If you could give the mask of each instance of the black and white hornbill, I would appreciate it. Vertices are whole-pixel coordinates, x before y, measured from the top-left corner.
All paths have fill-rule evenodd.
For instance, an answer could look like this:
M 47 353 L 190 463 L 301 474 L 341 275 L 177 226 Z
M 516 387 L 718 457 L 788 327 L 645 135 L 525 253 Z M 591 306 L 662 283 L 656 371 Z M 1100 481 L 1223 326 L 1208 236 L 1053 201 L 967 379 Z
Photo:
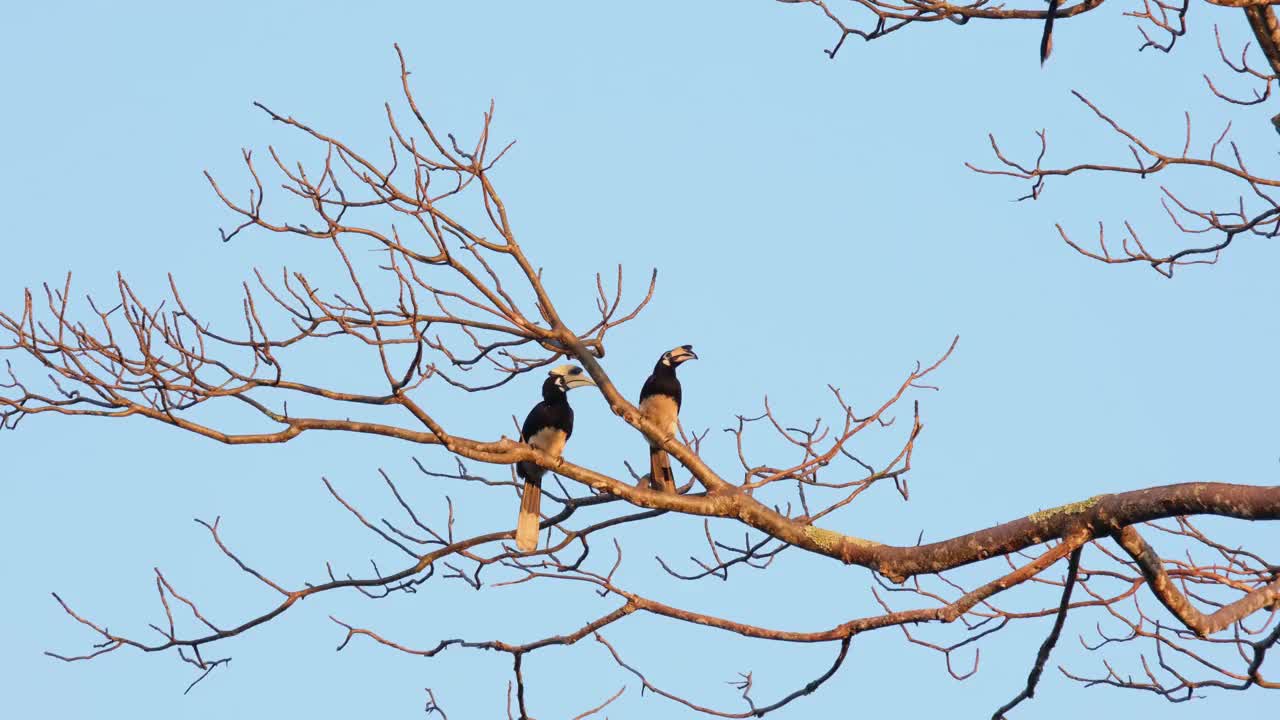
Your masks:
M 669 437 L 674 437 L 678 429 L 678 415 L 682 398 L 681 386 L 676 374 L 676 368 L 684 362 L 697 358 L 690 345 L 683 345 L 666 352 L 661 356 L 641 390 L 639 408 L 642 414 L 661 429 Z M 675 492 L 676 487 L 669 457 L 660 447 L 650 444 L 650 483 L 652 488 L 666 492 Z
M 594 386 L 595 382 L 580 367 L 565 364 L 552 369 L 542 386 L 542 400 L 531 409 L 521 428 L 521 440 L 533 447 L 558 457 L 572 433 L 574 416 L 566 395 L 567 391 L 575 387 Z M 546 469 L 534 463 L 521 461 L 516 466 L 518 476 L 524 480 L 524 484 L 516 531 L 516 545 L 521 552 L 531 552 L 537 548 L 540 518 L 541 482 Z

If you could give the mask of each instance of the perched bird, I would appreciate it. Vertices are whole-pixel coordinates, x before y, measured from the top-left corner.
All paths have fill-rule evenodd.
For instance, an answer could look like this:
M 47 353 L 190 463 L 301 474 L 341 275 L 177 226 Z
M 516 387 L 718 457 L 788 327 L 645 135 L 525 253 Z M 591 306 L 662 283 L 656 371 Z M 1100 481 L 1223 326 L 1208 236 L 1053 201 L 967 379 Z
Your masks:
M 690 345 L 684 345 L 665 352 L 660 358 L 642 387 L 639 404 L 640 412 L 669 436 L 674 436 L 678 428 L 678 415 L 682 398 L 681 386 L 676 374 L 676 368 L 684 362 L 697 358 Z M 675 492 L 676 487 L 669 457 L 660 447 L 650 444 L 650 485 L 655 489 L 666 492 Z
M 566 364 L 552 369 L 542 387 L 542 400 L 531 409 L 521 428 L 521 440 L 533 447 L 558 457 L 572 433 L 573 425 L 573 412 L 567 400 L 567 391 L 575 387 L 594 386 L 595 382 L 580 367 Z M 531 552 L 537 548 L 540 518 L 541 481 L 546 469 L 534 463 L 522 461 L 516 467 L 518 476 L 524 480 L 524 484 L 516 531 L 516 545 L 521 552 Z

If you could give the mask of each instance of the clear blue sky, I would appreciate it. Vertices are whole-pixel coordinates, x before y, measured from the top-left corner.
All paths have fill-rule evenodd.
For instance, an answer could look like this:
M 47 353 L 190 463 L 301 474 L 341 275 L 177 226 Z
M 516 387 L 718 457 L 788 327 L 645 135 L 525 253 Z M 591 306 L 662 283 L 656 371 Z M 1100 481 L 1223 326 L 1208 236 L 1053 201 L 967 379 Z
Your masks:
M 797 421 L 828 413 L 826 382 L 870 403 L 959 334 L 960 347 L 922 402 L 925 423 L 908 505 L 882 491 L 832 525 L 892 543 L 947 536 L 1097 493 L 1201 479 L 1274 485 L 1280 465 L 1272 410 L 1277 404 L 1274 242 L 1242 241 L 1215 269 L 1189 269 L 1170 282 L 1141 267 L 1108 268 L 1083 260 L 1055 239 L 1054 221 L 1086 234 L 1100 221 L 1136 220 L 1153 246 L 1180 241 L 1160 215 L 1156 180 L 1054 182 L 1040 203 L 1012 203 L 1024 187 L 971 174 L 961 163 L 988 160 L 987 131 L 1026 156 L 1038 127 L 1049 128 L 1052 160 L 1126 159 L 1126 152 L 1067 92 L 1074 87 L 1168 146 L 1181 147 L 1182 109 L 1191 108 L 1202 148 L 1221 128 L 1222 110 L 1198 77 L 1213 56 L 1211 22 L 1242 39 L 1241 14 L 1196 5 L 1193 30 L 1172 56 L 1134 52 L 1140 39 L 1119 5 L 1059 25 L 1054 59 L 1041 70 L 1031 24 L 917 28 L 869 45 L 851 41 L 833 63 L 820 51 L 834 42 L 832 27 L 812 8 L 741 1 L 637 3 L 242 3 L 21 4 L 7 9 L 0 54 L 3 240 L 0 304 L 17 310 L 22 287 L 75 272 L 80 290 L 108 291 L 118 270 L 155 297 L 171 270 L 200 307 L 234 318 L 240 280 L 286 263 L 330 278 L 336 269 L 322 248 L 255 235 L 222 245 L 215 229 L 231 221 L 200 176 L 207 167 L 241 194 L 240 147 L 317 153 L 249 106 L 257 99 L 363 146 L 384 147 L 383 102 L 398 97 L 393 41 L 405 48 L 419 98 L 439 126 L 471 137 L 491 97 L 497 101 L 496 137 L 520 140 L 497 176 L 526 251 L 554 271 L 562 308 L 590 300 L 589 274 L 623 262 L 636 279 L 659 266 L 660 292 L 648 313 L 609 344 L 608 371 L 636 388 L 661 349 L 692 341 L 703 359 L 686 370 L 686 426 L 718 429 L 759 408 L 763 394 Z M 0 680 L 8 717 L 412 716 L 432 686 L 451 718 L 501 717 L 509 658 L 464 650 L 426 661 L 357 642 L 340 654 L 331 613 L 421 647 L 448 637 L 525 641 L 517 589 L 473 592 L 453 583 L 375 603 L 354 595 L 319 597 L 220 649 L 236 659 L 184 698 L 191 672 L 172 657 L 120 652 L 90 664 L 61 665 L 41 651 L 82 651 L 93 638 L 64 616 L 47 593 L 54 590 L 109 627 L 141 634 L 160 614 L 151 569 L 157 566 L 223 624 L 260 612 L 273 599 L 221 558 L 191 518 L 221 515 L 226 540 L 290 585 L 323 578 L 323 561 L 360 573 L 369 557 L 397 561 L 326 497 L 321 474 L 380 515 L 392 513 L 375 470 L 400 478 L 420 507 L 439 514 L 445 493 L 465 499 L 463 527 L 483 532 L 513 521 L 515 506 L 421 478 L 410 457 L 442 469 L 451 462 L 439 451 L 359 438 L 306 438 L 282 447 L 231 448 L 150 423 L 35 418 L 0 438 L 0 537 L 6 561 Z M 855 640 L 850 661 L 827 688 L 777 717 L 986 716 L 1019 688 L 1049 621 L 1043 619 L 989 645 L 973 680 L 951 681 L 939 658 L 890 630 Z M 761 701 L 826 666 L 831 648 L 783 648 L 632 617 L 608 635 L 659 682 L 735 710 L 734 672 L 755 669 Z M 775 572 L 722 583 L 645 586 L 659 598 L 800 630 L 875 612 L 868 572 L 785 554 Z M 646 695 L 590 641 L 530 657 L 530 703 L 540 718 L 569 717 L 628 685 L 611 718 L 683 717 L 681 708 Z M 1210 701 L 1176 706 L 1114 690 L 1083 691 L 1051 670 L 1023 717 L 1066 718 L 1093 704 L 1191 719 L 1274 708 L 1275 697 L 1211 693 Z M 598 399 L 578 390 L 579 427 L 569 454 L 617 473 L 636 446 Z M 471 405 L 444 403 L 438 414 L 478 436 L 494 437 L 537 396 L 531 379 Z M 674 519 L 625 537 L 635 581 L 653 580 L 651 550 L 680 563 L 701 535 L 701 521 Z M 536 596 L 537 630 L 563 633 L 600 606 L 558 587 Z M 1236 133 L 1260 171 L 1274 170 L 1272 108 L 1235 111 Z M 1101 667 L 1074 639 L 1098 618 L 1074 615 L 1055 662 L 1086 673 Z M 713 431 L 707 459 L 728 467 L 730 436 Z M 1176 187 L 1226 192 L 1193 175 L 1162 178 Z

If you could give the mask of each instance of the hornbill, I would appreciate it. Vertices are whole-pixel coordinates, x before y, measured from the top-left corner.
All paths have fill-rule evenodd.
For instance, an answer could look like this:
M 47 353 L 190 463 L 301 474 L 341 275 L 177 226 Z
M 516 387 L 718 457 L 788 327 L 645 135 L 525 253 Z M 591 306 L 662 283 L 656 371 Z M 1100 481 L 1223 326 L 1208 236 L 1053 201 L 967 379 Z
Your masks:
M 552 369 L 542 386 L 542 400 L 531 409 L 521 428 L 521 441 L 558 458 L 572 433 L 573 423 L 573 412 L 567 400 L 567 390 L 596 384 L 580 367 L 566 364 Z M 516 545 L 521 552 L 530 552 L 536 549 L 539 532 L 541 489 L 541 481 L 546 469 L 532 462 L 522 461 L 516 465 L 517 474 L 524 482 L 516 532 Z
M 676 368 L 683 362 L 697 358 L 690 345 L 683 345 L 666 352 L 661 356 L 641 390 L 639 408 L 642 414 L 661 429 L 669 437 L 674 437 L 678 428 L 678 417 L 682 396 L 681 386 L 676 374 Z M 650 444 L 650 486 L 657 490 L 674 493 L 676 488 L 669 456 L 658 446 Z

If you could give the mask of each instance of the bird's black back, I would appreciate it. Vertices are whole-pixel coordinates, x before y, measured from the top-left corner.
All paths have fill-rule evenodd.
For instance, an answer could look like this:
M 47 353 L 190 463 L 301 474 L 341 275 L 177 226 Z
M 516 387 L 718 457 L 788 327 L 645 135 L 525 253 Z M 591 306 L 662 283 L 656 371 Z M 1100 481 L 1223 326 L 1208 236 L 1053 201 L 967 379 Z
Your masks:
M 573 411 L 568 402 L 565 390 L 557 385 L 554 378 L 548 378 L 542 387 L 543 399 L 532 408 L 521 427 L 521 440 L 527 442 L 539 432 L 548 428 L 554 428 L 564 432 L 566 442 L 572 434 L 573 422 Z M 531 481 L 539 481 L 544 471 L 534 463 L 520 462 L 516 466 L 518 476 Z
M 675 368 L 659 361 L 651 374 L 646 380 L 642 388 L 640 396 L 641 401 L 648 397 L 655 395 L 665 395 L 673 399 L 678 410 L 681 404 L 682 394 L 681 385 L 676 375 Z
M 539 431 L 549 427 L 561 430 L 565 433 L 566 440 L 571 436 L 573 427 L 573 410 L 562 394 L 558 401 L 543 400 L 533 407 L 524 422 L 521 429 L 522 441 L 526 441 Z
M 555 378 L 548 378 L 542 387 L 543 400 L 532 407 L 521 428 L 522 441 L 527 441 L 540 430 L 550 427 L 564 431 L 567 439 L 571 436 L 573 425 L 573 411 L 568 402 L 566 391 L 555 383 Z

